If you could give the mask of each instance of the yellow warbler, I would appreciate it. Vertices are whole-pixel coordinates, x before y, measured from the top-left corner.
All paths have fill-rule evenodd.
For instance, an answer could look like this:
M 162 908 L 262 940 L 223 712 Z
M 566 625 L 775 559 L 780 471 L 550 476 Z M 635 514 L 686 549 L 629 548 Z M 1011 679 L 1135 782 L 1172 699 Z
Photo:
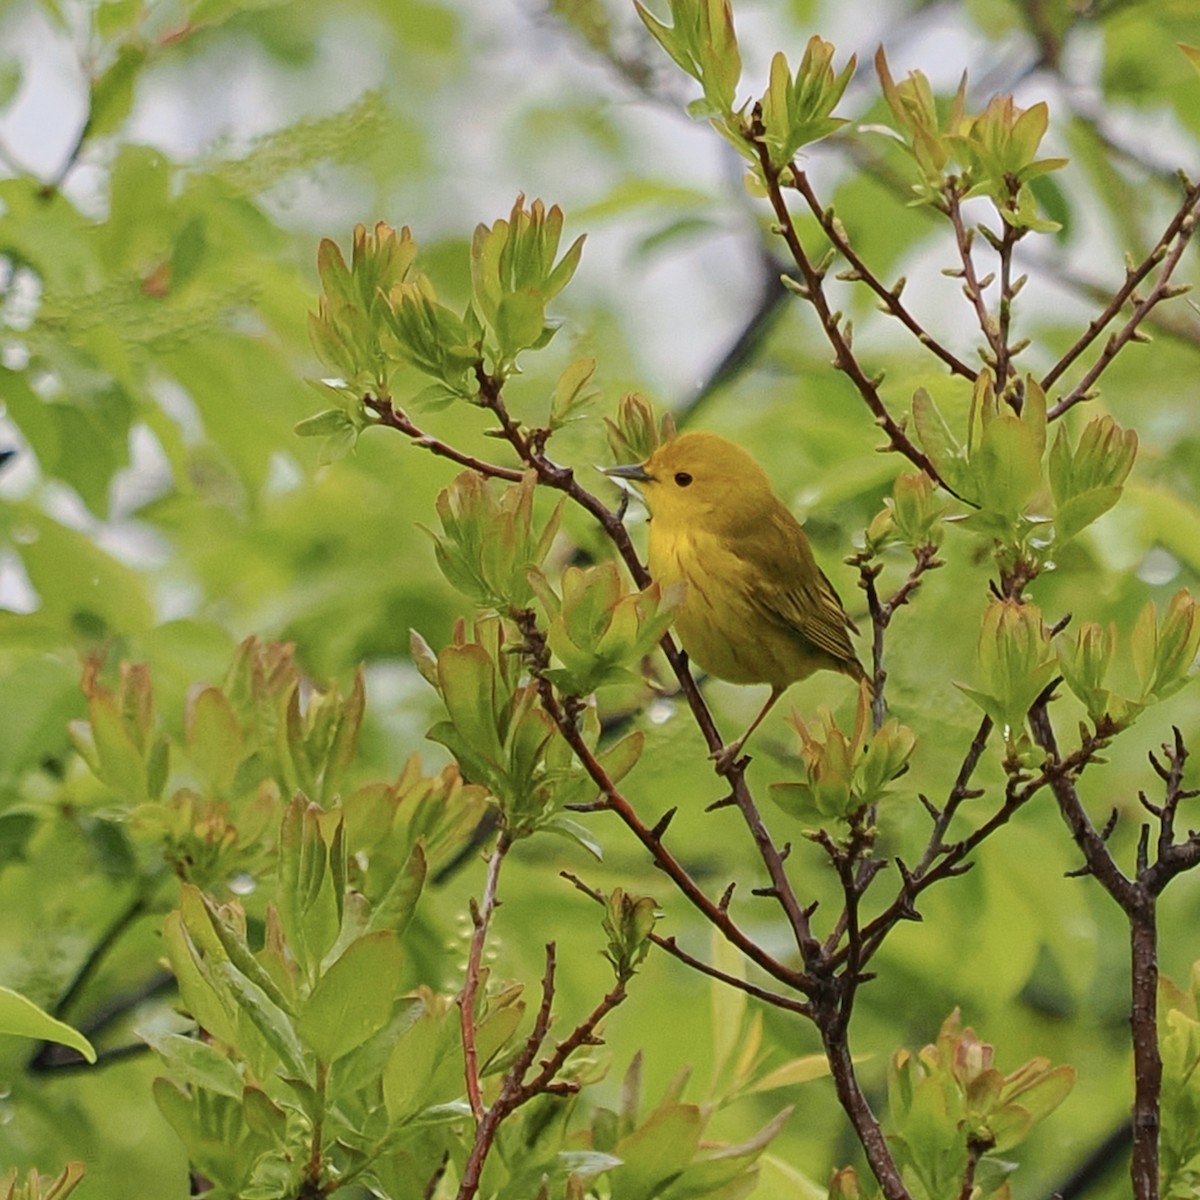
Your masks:
M 833 669 L 860 681 L 866 678 L 848 635 L 855 628 L 831 583 L 816 564 L 806 533 L 774 492 L 762 467 L 741 447 L 714 434 L 689 431 L 661 445 L 643 464 L 609 468 L 605 473 L 637 483 L 650 510 L 649 563 L 652 576 L 664 584 L 683 581 L 687 587 L 674 624 L 687 655 L 711 675 L 739 684 L 768 683 L 772 689 L 766 704 L 742 736 L 713 756 L 723 767 L 729 765 L 787 687 L 821 669 Z

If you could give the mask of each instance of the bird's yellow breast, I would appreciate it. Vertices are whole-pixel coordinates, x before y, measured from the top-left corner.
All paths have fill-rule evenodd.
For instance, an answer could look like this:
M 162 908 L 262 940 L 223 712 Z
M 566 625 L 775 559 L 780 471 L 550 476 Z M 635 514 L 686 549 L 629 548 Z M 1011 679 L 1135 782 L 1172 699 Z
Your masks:
M 755 576 L 748 564 L 730 549 L 725 540 L 699 529 L 654 520 L 650 525 L 649 556 L 651 574 L 664 584 L 685 583 L 685 597 L 676 612 L 675 629 L 689 657 L 709 674 L 737 684 L 767 683 L 782 688 L 829 664 L 827 658 L 782 624 L 764 618 L 762 607 L 754 604 Z

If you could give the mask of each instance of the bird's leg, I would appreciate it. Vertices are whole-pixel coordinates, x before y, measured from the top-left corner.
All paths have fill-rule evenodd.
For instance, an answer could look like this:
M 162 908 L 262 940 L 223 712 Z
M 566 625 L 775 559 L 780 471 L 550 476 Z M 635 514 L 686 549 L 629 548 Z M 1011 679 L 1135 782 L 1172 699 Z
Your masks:
M 735 741 L 714 752 L 709 757 L 715 761 L 718 772 L 723 773 L 736 761 L 745 743 L 765 718 L 786 689 L 773 686 L 766 703 L 742 735 Z

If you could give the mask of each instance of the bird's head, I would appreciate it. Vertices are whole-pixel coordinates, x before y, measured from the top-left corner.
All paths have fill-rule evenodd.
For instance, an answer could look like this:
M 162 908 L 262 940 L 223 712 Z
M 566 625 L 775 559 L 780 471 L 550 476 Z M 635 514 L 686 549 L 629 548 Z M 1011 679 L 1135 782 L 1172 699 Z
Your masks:
M 764 471 L 744 449 L 717 435 L 705 432 L 687 432 L 659 446 L 644 463 L 605 469 L 607 475 L 629 480 L 638 486 L 655 521 L 666 527 L 705 528 L 717 533 L 739 529 L 760 519 L 778 502 Z

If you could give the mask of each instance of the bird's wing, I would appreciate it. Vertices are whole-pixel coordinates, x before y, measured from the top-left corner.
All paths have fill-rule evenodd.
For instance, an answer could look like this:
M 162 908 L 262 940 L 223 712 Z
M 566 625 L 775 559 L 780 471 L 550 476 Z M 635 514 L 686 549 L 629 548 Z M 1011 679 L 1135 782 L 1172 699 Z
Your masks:
M 854 676 L 861 672 L 849 633 L 857 628 L 845 612 L 837 592 L 816 563 L 806 536 L 789 513 L 777 518 L 770 518 L 761 528 L 738 540 L 738 553 L 754 568 L 750 573 L 758 583 L 749 601 L 764 617 L 796 634 L 846 667 Z

